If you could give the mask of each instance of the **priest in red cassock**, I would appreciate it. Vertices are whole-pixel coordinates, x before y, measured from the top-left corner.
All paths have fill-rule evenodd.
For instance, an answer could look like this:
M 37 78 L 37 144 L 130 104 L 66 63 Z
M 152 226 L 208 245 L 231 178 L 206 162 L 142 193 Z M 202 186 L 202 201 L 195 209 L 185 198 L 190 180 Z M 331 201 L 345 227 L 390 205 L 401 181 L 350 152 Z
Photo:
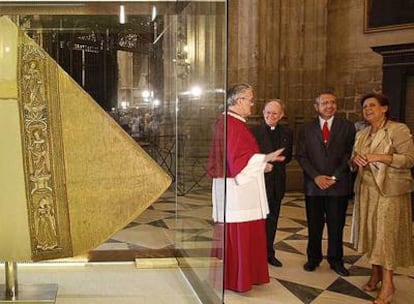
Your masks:
M 224 288 L 240 292 L 245 292 L 251 289 L 253 285 L 263 284 L 269 282 L 266 241 L 265 220 L 269 211 L 268 206 L 263 173 L 271 170 L 273 166 L 267 162 L 284 160 L 282 148 L 266 155 L 260 154 L 258 144 L 246 124 L 246 119 L 251 113 L 251 109 L 254 104 L 254 90 L 249 84 L 241 83 L 230 87 L 227 94 L 227 100 L 228 110 L 219 117 L 216 125 L 209 157 L 208 175 L 213 178 L 212 194 L 213 206 L 213 219 L 215 223 L 215 236 L 221 231 L 225 232 L 224 255 Z M 219 258 L 223 257 L 223 252 L 214 252 Z

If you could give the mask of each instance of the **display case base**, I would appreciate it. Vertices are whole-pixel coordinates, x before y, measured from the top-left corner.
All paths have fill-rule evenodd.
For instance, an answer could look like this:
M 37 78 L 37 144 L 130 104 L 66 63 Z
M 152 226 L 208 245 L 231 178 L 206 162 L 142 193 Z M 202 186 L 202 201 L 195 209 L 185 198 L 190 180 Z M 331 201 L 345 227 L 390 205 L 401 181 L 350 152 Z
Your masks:
M 48 284 L 18 285 L 18 290 L 17 295 L 15 299 L 8 299 L 5 292 L 6 288 L 5 284 L 0 284 L 0 303 L 23 303 L 27 304 L 44 303 L 55 303 L 58 289 L 58 284 Z

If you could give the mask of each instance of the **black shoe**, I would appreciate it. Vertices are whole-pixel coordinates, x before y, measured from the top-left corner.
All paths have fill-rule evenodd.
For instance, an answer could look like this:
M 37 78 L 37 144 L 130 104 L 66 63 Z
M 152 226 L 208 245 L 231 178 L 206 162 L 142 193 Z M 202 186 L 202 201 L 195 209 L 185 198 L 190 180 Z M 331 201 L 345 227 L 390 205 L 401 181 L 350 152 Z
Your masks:
M 311 262 L 310 261 L 306 262 L 303 266 L 304 270 L 310 272 L 314 271 L 319 265 L 319 263 Z
M 268 263 L 276 267 L 282 267 L 282 263 L 276 258 L 274 257 L 272 257 L 268 259 Z
M 330 267 L 333 270 L 339 275 L 342 276 L 349 276 L 349 272 L 344 266 L 342 263 L 339 263 L 335 264 L 331 264 Z

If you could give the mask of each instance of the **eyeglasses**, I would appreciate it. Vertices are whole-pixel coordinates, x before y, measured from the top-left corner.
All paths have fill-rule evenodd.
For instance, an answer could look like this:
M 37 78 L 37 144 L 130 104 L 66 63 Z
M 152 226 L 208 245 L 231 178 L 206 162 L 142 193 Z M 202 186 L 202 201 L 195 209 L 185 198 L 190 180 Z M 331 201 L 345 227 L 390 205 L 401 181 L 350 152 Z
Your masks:
M 336 100 L 329 100 L 327 101 L 323 101 L 316 103 L 319 104 L 321 106 L 336 105 Z

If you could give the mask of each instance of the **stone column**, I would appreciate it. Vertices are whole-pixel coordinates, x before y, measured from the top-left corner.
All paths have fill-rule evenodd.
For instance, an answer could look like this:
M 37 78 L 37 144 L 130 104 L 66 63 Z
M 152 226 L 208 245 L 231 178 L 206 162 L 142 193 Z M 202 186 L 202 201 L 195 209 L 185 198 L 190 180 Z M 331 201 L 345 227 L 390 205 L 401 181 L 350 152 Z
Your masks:
M 257 118 L 260 117 L 263 102 L 270 98 L 278 97 L 284 100 L 287 105 L 288 124 L 293 128 L 297 126 L 297 121 L 314 114 L 311 101 L 325 85 L 327 26 L 327 0 L 312 0 L 308 1 L 294 0 L 289 1 L 273 0 L 250 1 L 246 0 L 235 0 L 229 2 L 229 68 L 229 83 L 240 81 L 247 81 L 256 87 L 258 104 L 256 108 Z
M 228 83 L 231 84 L 238 82 L 247 82 L 255 86 L 259 83 L 258 78 L 258 65 L 259 43 L 259 35 L 264 33 L 259 33 L 258 28 L 259 17 L 258 12 L 259 7 L 264 4 L 268 0 L 230 0 L 228 6 L 229 15 L 228 26 Z

